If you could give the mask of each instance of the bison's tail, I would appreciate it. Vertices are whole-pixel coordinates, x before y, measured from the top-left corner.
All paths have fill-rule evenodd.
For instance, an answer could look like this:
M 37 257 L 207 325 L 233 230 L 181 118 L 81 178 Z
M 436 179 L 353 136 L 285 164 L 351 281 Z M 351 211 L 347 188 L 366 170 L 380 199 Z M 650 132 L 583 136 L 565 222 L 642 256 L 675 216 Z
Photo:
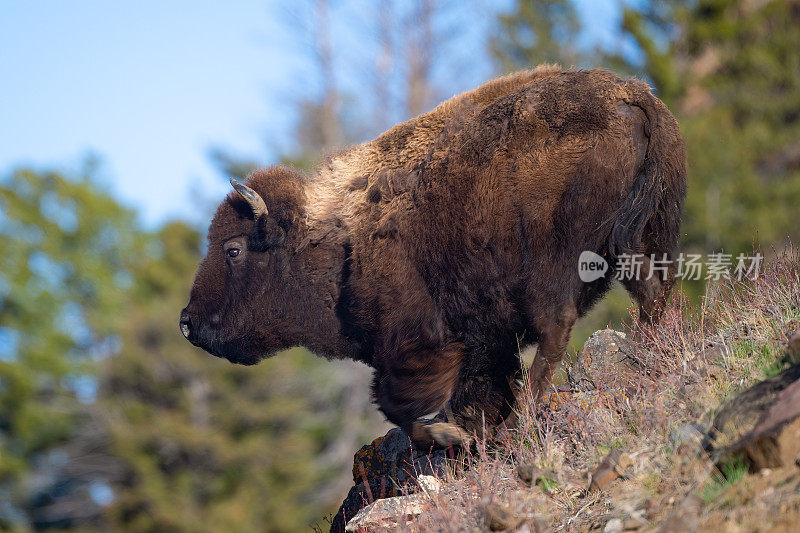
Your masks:
M 641 108 L 648 120 L 649 141 L 641 174 L 637 177 L 611 230 L 609 248 L 613 255 L 640 253 L 671 253 L 678 244 L 680 221 L 686 189 L 686 165 L 684 144 L 676 121 L 663 103 L 651 94 L 647 86 L 640 82 L 630 82 L 632 99 L 626 103 Z

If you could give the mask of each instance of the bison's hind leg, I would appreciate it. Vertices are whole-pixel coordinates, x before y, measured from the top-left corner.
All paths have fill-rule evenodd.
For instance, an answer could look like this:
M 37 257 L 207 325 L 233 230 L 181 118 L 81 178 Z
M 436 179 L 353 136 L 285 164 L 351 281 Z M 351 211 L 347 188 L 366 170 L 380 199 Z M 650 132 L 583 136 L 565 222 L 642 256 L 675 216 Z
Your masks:
M 675 282 L 676 269 L 668 254 L 655 255 L 642 257 L 641 270 L 632 276 L 623 277 L 623 284 L 631 296 L 639 304 L 639 322 L 646 324 L 654 323 L 659 320 Z M 663 264 L 653 264 L 652 258 Z

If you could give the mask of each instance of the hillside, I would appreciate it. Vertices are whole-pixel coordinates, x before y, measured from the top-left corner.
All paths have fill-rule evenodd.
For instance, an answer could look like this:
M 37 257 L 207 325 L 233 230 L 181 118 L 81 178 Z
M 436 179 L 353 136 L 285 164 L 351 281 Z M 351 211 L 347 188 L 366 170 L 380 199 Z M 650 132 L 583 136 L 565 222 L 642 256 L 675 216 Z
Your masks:
M 429 454 L 411 449 L 402 431 L 394 430 L 358 451 L 354 460 L 354 486 L 330 530 L 379 531 L 386 528 L 404 531 L 703 531 L 790 531 L 800 519 L 800 470 L 796 462 L 800 448 L 800 255 L 793 249 L 768 262 L 756 280 L 711 282 L 701 306 L 692 307 L 678 294 L 657 327 L 599 331 L 592 335 L 567 370 L 563 384 L 553 389 L 542 403 L 522 397 L 517 426 L 477 443 L 469 454 L 446 449 Z

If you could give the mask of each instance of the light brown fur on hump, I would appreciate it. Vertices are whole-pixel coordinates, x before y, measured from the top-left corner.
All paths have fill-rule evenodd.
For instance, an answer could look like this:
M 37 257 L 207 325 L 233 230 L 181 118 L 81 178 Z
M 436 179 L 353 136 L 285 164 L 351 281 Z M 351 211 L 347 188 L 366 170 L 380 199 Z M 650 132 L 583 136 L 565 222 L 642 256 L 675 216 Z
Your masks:
M 374 152 L 374 158 L 370 163 L 382 166 L 400 163 L 405 164 L 416 162 L 427 154 L 428 150 L 435 139 L 449 121 L 456 118 L 467 110 L 475 112 L 498 99 L 536 80 L 558 74 L 563 70 L 557 65 L 540 65 L 536 69 L 517 72 L 491 80 L 478 87 L 455 96 L 442 103 L 431 111 L 397 125 L 387 131 L 374 140 L 367 143 L 379 148 L 385 146 L 402 146 L 402 150 L 392 151 L 379 150 Z
M 472 115 L 492 102 L 534 81 L 557 75 L 562 72 L 561 66 L 544 64 L 530 70 L 518 72 L 494 79 L 474 89 L 457 95 L 442 103 L 431 111 L 395 126 L 371 141 L 355 146 L 333 155 L 323 165 L 307 185 L 306 192 L 308 199 L 307 210 L 309 226 L 323 234 L 327 231 L 325 227 L 336 221 L 346 226 L 352 226 L 366 201 L 366 191 L 380 170 L 387 168 L 410 167 L 420 163 L 428 154 L 436 138 L 450 121 L 465 113 Z

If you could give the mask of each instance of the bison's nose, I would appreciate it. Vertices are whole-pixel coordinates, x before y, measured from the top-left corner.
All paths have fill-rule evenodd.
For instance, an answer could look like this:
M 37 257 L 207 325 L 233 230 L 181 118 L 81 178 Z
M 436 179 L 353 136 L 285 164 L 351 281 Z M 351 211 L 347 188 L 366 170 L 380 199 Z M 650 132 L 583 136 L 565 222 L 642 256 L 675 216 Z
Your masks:
M 187 340 L 191 340 L 191 336 L 193 332 L 192 323 L 191 319 L 188 313 L 184 310 L 180 314 L 179 325 L 180 329 L 183 335 Z

